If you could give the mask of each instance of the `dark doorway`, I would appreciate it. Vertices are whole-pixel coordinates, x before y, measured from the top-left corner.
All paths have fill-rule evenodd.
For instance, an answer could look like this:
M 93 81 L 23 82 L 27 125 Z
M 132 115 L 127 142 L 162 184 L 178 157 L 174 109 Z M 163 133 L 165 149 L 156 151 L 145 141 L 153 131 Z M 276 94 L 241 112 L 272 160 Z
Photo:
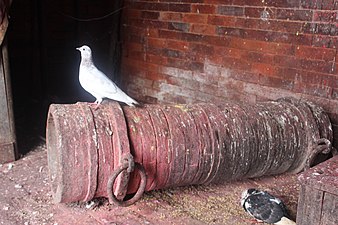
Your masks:
M 111 75 L 112 80 L 118 79 L 120 60 L 120 50 L 119 35 L 120 17 L 122 10 L 122 1 L 86 1 L 74 0 L 51 1 L 30 0 L 26 1 L 13 1 L 10 11 L 10 21 L 7 34 L 8 40 L 12 86 L 14 103 L 14 110 L 19 149 L 20 154 L 25 154 L 42 141 L 44 141 L 45 131 L 45 123 L 49 105 L 53 103 L 74 103 L 78 101 L 94 101 L 93 97 L 86 93 L 80 86 L 78 79 L 78 68 L 80 56 L 75 48 L 84 44 L 91 46 L 96 65 L 106 73 Z

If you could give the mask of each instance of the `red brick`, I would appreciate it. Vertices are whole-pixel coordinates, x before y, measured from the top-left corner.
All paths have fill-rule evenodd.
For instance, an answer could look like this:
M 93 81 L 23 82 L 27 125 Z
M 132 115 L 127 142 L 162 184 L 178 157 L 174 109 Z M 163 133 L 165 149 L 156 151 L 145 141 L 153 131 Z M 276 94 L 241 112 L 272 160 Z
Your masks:
M 334 88 L 332 91 L 332 99 L 337 100 L 338 100 L 338 88 Z M 338 130 L 338 125 L 337 127 L 337 132 Z M 338 138 L 336 139 L 337 141 L 338 139 Z
M 148 11 L 142 11 L 141 16 L 142 18 L 147 19 L 158 19 L 160 15 L 160 12 Z
M 244 13 L 246 18 L 261 18 L 261 17 L 264 12 L 268 14 L 270 20 L 271 19 L 276 19 L 276 15 L 277 13 L 276 8 L 272 8 L 258 7 L 245 7 L 245 11 Z
M 133 4 L 133 8 L 143 10 L 160 11 L 168 11 L 169 9 L 169 4 L 167 3 L 163 3 L 155 2 L 157 3 L 149 2 L 134 2 Z
M 193 4 L 191 10 L 191 12 L 201 14 L 211 14 L 215 13 L 215 10 L 216 6 L 211 4 Z
M 182 35 L 182 33 L 180 32 L 169 30 L 159 30 L 159 36 L 160 38 L 175 39 L 181 39 Z
M 239 70 L 244 70 L 251 71 L 251 63 L 243 59 L 238 59 L 225 56 L 227 57 L 223 57 L 223 61 L 222 65 L 226 68 L 234 69 Z
M 301 72 L 303 71 L 298 71 L 295 69 L 288 68 L 282 67 L 278 67 L 278 69 L 276 75 L 278 78 L 288 80 L 293 81 L 297 80 L 297 76 L 299 76 L 299 73 L 297 72 Z
M 168 28 L 170 30 L 175 30 L 184 32 L 188 32 L 190 29 L 190 24 L 186 23 L 176 22 L 170 22 Z
M 300 4 L 302 8 L 315 9 L 321 9 L 322 5 L 322 1 L 324 0 L 301 0 L 301 4 Z
M 325 98 L 329 98 L 332 94 L 332 88 L 326 86 L 309 84 L 303 85 L 305 84 L 297 84 L 299 83 L 295 84 L 293 91 L 310 95 Z
M 266 76 L 264 75 L 260 75 L 259 78 L 259 84 L 264 86 L 268 86 L 271 87 L 284 89 L 288 90 L 292 90 L 294 85 L 293 81 L 289 81 L 289 80 L 282 79 L 275 77 Z
M 205 35 L 203 39 L 204 42 L 206 43 L 210 43 L 216 46 L 229 46 L 230 41 L 229 37 L 221 36 L 217 36 Z
M 189 43 L 189 51 L 193 53 L 194 52 L 201 53 L 207 55 L 215 54 L 214 53 L 214 48 L 210 45 L 201 44 L 197 43 Z
M 171 49 L 181 50 L 182 51 L 186 51 L 188 48 L 188 43 L 183 41 L 177 40 L 167 40 L 167 47 Z
M 167 58 L 162 56 L 150 54 L 148 52 L 146 56 L 146 61 L 150 63 L 153 63 L 161 65 L 166 65 L 167 63 Z
M 337 16 L 336 12 L 330 11 L 316 11 L 318 10 L 314 11 L 313 20 L 314 21 L 327 22 L 331 22 L 336 20 L 336 14 Z
M 182 19 L 183 15 L 179 13 L 167 12 L 160 12 L 160 16 L 159 19 L 165 21 L 182 21 Z
M 162 50 L 164 50 L 160 47 L 148 46 L 147 45 L 146 52 L 151 54 L 158 55 L 162 54 Z
M 322 75 L 322 85 L 327 86 L 334 88 L 338 88 L 338 76 L 334 75 L 330 75 L 324 74 L 326 75 Z
M 252 63 L 251 67 L 251 71 L 255 73 L 264 75 L 269 76 L 276 76 L 278 68 L 272 65 L 261 63 Z
M 333 62 L 329 62 L 320 60 L 311 60 L 303 59 L 300 61 L 300 65 L 302 69 L 310 71 L 314 71 L 324 73 L 333 73 L 336 71 Z
M 274 55 L 270 54 L 268 54 L 260 52 L 255 52 L 251 51 L 247 52 L 247 51 L 244 53 L 242 53 L 241 57 L 249 61 L 253 62 L 268 63 L 272 63 L 274 58 Z
M 313 16 L 313 11 L 311 10 L 304 10 L 286 9 L 277 9 L 277 14 L 276 18 L 278 19 L 289 20 L 294 20 L 307 21 L 311 21 Z
M 176 50 L 164 48 L 162 50 L 162 55 L 169 58 L 177 58 L 184 59 L 186 57 L 184 53 L 185 52 L 183 52 Z
M 279 66 L 290 68 L 300 68 L 301 63 L 300 59 L 297 59 L 297 58 L 293 56 L 281 55 L 275 55 L 274 60 L 274 64 L 278 65 Z
M 284 8 L 299 8 L 300 6 L 300 0 L 286 0 L 288 1 L 282 0 L 265 0 L 264 2 L 265 6 L 281 7 Z
M 126 14 L 125 16 L 129 18 L 141 18 L 141 11 L 134 9 L 128 9 L 126 10 Z
M 223 56 L 234 58 L 240 58 L 244 59 L 248 61 L 250 61 L 249 59 L 245 57 L 245 51 L 238 49 L 234 48 L 230 48 L 219 46 L 215 47 L 214 50 L 213 54 L 214 54 L 220 57 L 225 57 Z
M 331 38 L 333 37 L 321 35 L 313 35 L 312 40 L 312 45 L 318 47 L 329 48 L 333 39 Z
M 216 28 L 216 32 L 218 35 L 222 35 L 235 37 L 244 38 L 246 30 L 237 28 L 221 27 L 220 26 Z
M 236 27 L 241 28 L 245 27 L 245 19 L 241 18 L 234 17 L 228 16 L 210 15 L 208 18 L 208 24 L 210 24 L 222 26 L 227 27 L 231 27 L 235 28 Z
M 191 10 L 191 4 L 178 4 L 170 3 L 169 6 L 169 10 L 167 11 L 180 12 L 190 12 Z
M 238 80 L 251 83 L 255 83 L 255 84 L 259 83 L 259 75 L 255 73 L 253 73 L 249 71 L 236 70 L 232 70 L 230 74 L 230 77 L 236 80 Z
M 149 37 L 145 40 L 147 40 L 147 44 L 148 46 L 157 47 L 166 47 L 166 39 L 156 38 Z
M 222 15 L 235 16 L 244 16 L 244 7 L 231 6 L 223 5 L 219 5 L 217 8 L 217 13 Z
M 229 46 L 233 48 L 245 49 L 246 50 L 259 52 L 263 52 L 272 54 L 291 55 L 293 54 L 294 50 L 293 45 L 289 44 L 272 43 L 260 41 L 248 40 L 237 38 L 231 38 L 230 41 Z
M 208 17 L 207 15 L 203 14 L 183 14 L 183 18 L 182 20 L 183 22 L 192 23 L 202 23 L 206 24 Z
M 211 35 L 215 34 L 216 28 L 215 26 L 210 25 L 196 24 L 192 24 L 190 32 L 191 31 L 192 33 L 203 34 Z
M 334 61 L 336 54 L 336 49 L 324 48 L 313 47 L 307 46 L 297 46 L 295 53 L 296 57 L 308 59 L 315 59 L 329 61 Z
M 181 59 L 173 58 L 168 58 L 168 66 L 182 69 L 194 71 L 203 72 L 203 69 L 204 67 L 203 63 L 195 62 Z
M 333 33 L 337 30 L 336 29 L 334 24 L 324 23 L 318 23 L 316 27 L 316 31 L 315 32 L 316 34 L 325 35 L 335 35 L 335 33 Z
M 292 73 L 295 78 L 294 80 L 299 83 L 311 84 L 315 84 L 317 85 L 322 83 L 323 74 L 319 73 L 306 71 L 302 70 L 292 69 L 284 69 L 287 71 L 293 72 Z
M 193 42 L 201 42 L 203 40 L 204 36 L 205 35 L 197 34 L 187 33 L 183 33 L 181 39 L 186 41 Z
M 335 1 L 336 0 L 323 0 L 322 2 L 321 9 L 324 10 L 330 10 L 334 9 Z

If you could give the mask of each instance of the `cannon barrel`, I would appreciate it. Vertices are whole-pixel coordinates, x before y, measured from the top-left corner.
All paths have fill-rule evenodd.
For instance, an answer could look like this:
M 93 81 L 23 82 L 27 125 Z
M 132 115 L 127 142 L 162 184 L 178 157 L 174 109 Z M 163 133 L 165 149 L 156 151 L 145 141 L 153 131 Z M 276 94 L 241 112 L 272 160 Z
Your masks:
M 237 179 L 258 177 L 288 172 L 297 173 L 310 166 L 317 154 L 330 152 L 333 135 L 330 120 L 321 108 L 311 103 L 289 98 L 249 105 L 232 103 L 217 105 L 210 103 L 171 105 L 148 105 L 138 108 L 125 106 L 121 107 L 117 102 L 107 102 L 94 109 L 86 103 L 66 104 L 51 104 L 47 121 L 47 142 L 48 160 L 54 202 L 87 201 L 95 197 L 108 197 L 110 202 L 125 206 L 133 203 L 142 195 L 143 191 L 194 184 L 221 183 Z M 135 198 L 122 202 L 127 193 L 136 193 Z

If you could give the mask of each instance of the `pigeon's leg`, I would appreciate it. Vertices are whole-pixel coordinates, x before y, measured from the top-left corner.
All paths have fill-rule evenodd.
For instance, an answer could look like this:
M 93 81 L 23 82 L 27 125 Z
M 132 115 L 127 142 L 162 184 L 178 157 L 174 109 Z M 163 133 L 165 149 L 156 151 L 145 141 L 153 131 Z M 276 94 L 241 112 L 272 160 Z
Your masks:
M 96 101 L 94 103 L 90 103 L 90 105 L 94 105 L 93 109 L 95 110 L 98 109 L 98 108 L 101 103 L 103 99 L 101 98 L 96 98 Z

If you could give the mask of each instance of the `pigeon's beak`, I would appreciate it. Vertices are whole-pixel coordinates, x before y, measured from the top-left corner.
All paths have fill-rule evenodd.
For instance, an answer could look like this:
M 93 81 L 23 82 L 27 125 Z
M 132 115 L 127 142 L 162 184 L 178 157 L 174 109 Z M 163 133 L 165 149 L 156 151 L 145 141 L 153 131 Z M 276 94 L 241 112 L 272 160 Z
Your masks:
M 75 49 L 80 51 L 80 47 L 77 48 Z

